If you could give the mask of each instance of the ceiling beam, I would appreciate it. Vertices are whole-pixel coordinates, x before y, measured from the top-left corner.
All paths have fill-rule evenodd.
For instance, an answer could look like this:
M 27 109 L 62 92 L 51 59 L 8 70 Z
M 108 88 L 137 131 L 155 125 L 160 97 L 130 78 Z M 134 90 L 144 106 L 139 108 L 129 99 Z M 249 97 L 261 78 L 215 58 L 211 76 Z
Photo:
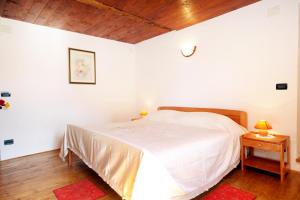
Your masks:
M 129 13 L 128 13 L 124 11 L 97 1 L 98 0 L 76 0 L 79 2 L 99 9 L 104 9 L 112 12 L 118 15 L 127 17 L 137 22 L 140 22 L 145 23 L 150 25 L 155 26 L 159 28 L 164 29 L 168 31 L 172 31 L 173 29 L 170 28 L 156 23 L 149 20 L 145 18 Z
M 6 5 L 6 0 L 2 0 L 1 2 L 0 0 L 0 16 L 2 16 L 4 11 L 5 3 Z

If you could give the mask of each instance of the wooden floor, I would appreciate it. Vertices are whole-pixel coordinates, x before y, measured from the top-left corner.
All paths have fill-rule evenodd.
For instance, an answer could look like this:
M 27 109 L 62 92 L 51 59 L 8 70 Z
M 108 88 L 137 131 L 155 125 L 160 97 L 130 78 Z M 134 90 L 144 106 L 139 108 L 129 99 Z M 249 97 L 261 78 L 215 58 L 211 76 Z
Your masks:
M 29 200 L 56 199 L 52 191 L 57 188 L 73 183 L 84 178 L 90 179 L 108 194 L 100 200 L 120 200 L 121 198 L 91 170 L 79 160 L 75 161 L 73 166 L 70 170 L 65 163 L 58 158 L 58 151 L 52 151 L 48 152 L 20 158 L 0 162 L 0 200 Z M 300 173 L 292 172 L 286 177 L 288 178 L 284 184 L 280 184 L 280 178 L 276 175 L 269 174 L 251 169 L 248 169 L 246 174 L 242 176 L 240 169 L 236 169 L 226 176 L 222 182 L 229 183 L 234 186 L 251 192 L 257 195 L 257 200 L 289 200 L 300 200 Z M 193 200 L 201 200 L 206 194 L 203 194 Z

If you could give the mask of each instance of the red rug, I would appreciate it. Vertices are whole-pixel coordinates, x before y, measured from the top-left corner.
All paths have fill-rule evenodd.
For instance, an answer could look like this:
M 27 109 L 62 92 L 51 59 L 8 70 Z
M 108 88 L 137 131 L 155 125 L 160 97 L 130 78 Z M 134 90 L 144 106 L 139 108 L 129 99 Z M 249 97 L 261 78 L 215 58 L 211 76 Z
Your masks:
M 215 189 L 206 196 L 205 195 L 204 200 L 252 200 L 256 199 L 256 196 L 253 194 L 249 192 L 243 191 L 228 184 L 222 184 Z
M 70 185 L 65 186 L 61 188 L 56 189 L 53 191 L 58 200 L 95 200 L 101 197 L 105 196 L 105 193 L 96 186 L 93 183 L 86 179 L 85 179 Z

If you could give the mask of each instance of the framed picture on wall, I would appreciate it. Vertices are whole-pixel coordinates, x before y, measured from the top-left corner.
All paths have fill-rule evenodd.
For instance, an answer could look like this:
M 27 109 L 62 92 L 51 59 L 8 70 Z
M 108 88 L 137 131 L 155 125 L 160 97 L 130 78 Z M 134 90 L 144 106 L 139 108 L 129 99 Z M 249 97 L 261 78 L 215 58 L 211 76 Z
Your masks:
M 77 49 L 71 48 L 69 48 L 69 83 L 72 84 L 96 84 L 96 67 L 95 52 Z

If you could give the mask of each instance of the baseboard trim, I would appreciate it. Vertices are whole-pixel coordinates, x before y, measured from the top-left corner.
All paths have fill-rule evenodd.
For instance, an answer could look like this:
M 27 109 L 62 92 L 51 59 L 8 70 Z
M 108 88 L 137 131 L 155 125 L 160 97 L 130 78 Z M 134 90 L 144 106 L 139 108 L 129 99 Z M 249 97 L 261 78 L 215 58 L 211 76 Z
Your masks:
M 58 148 L 54 149 L 41 152 L 30 154 L 26 155 L 13 158 L 6 159 L 4 160 L 0 160 L 0 162 L 11 161 L 15 159 L 23 158 L 26 157 L 36 155 L 45 153 L 53 151 L 59 151 L 60 149 L 61 148 Z

